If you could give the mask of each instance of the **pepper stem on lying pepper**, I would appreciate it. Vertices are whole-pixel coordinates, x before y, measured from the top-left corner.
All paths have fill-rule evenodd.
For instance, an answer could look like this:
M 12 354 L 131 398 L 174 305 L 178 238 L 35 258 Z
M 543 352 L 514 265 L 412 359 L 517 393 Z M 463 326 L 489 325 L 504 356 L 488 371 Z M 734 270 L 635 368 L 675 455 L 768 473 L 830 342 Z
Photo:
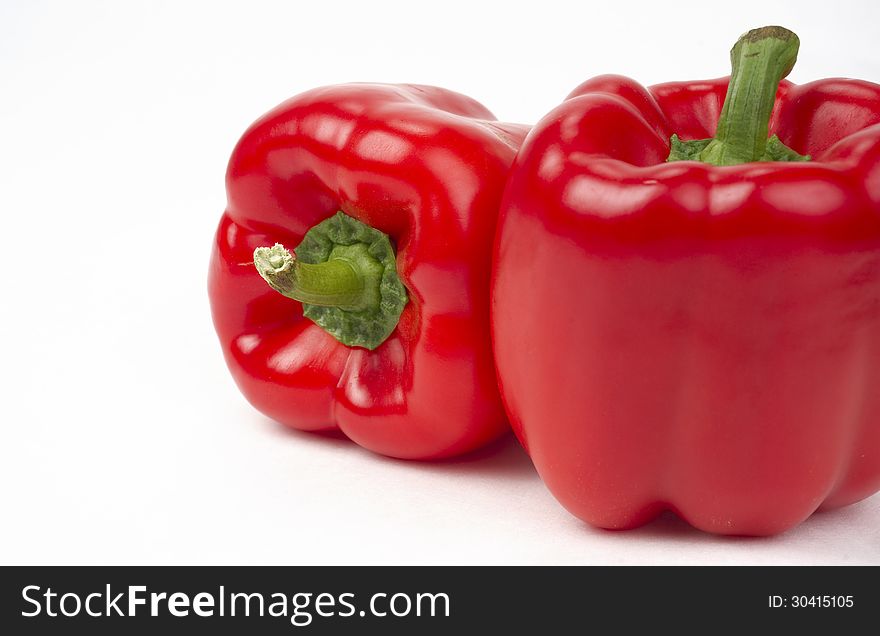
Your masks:
M 259 273 L 272 288 L 286 297 L 305 303 L 326 307 L 336 307 L 348 311 L 363 310 L 379 303 L 379 286 L 383 268 L 363 250 L 349 249 L 345 257 L 332 258 L 322 263 L 310 264 L 297 260 L 295 256 L 277 242 L 273 247 L 260 247 L 254 251 L 254 263 Z
M 254 266 L 270 287 L 284 296 L 302 302 L 302 315 L 311 320 L 344 345 L 372 350 L 380 346 L 396 329 L 409 296 L 397 270 L 397 259 L 394 245 L 388 235 L 342 212 L 338 212 L 309 229 L 293 254 L 278 243 L 271 247 L 259 247 L 254 252 Z M 293 304 L 290 311 L 298 311 Z
M 672 135 L 670 156 L 666 161 L 695 160 L 718 166 L 727 166 L 758 161 L 807 161 L 810 157 L 801 155 L 783 144 L 775 134 L 768 139 L 769 123 L 779 84 L 791 71 L 795 63 L 799 47 L 799 40 L 796 34 L 780 26 L 768 26 L 752 30 L 741 36 L 731 51 L 732 74 L 714 138 L 688 141 L 681 141 L 677 135 Z

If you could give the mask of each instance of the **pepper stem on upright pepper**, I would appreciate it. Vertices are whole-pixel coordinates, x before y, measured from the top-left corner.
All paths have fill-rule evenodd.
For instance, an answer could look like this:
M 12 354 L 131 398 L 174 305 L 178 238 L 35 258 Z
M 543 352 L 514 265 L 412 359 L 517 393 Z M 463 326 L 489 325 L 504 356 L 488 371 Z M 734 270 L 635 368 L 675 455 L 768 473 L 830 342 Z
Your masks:
M 769 26 L 752 30 L 741 36 L 731 51 L 732 74 L 714 138 L 682 142 L 675 133 L 671 139 L 671 150 L 667 161 L 694 160 L 718 166 L 727 166 L 758 161 L 807 161 L 810 157 L 801 155 L 784 144 L 774 135 L 768 139 L 769 122 L 779 84 L 791 71 L 795 63 L 799 47 L 799 40 L 796 34 L 780 26 Z

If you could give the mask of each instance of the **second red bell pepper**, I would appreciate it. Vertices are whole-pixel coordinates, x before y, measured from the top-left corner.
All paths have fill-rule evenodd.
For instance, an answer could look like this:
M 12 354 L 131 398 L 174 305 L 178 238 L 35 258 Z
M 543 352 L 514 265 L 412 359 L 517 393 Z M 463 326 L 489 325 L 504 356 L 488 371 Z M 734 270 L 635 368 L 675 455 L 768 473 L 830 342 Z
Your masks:
M 214 322 L 232 375 L 248 400 L 264 414 L 293 428 L 316 431 L 337 430 L 372 451 L 399 458 L 432 459 L 467 452 L 499 436 L 507 427 L 499 398 L 489 342 L 488 291 L 492 239 L 507 170 L 527 129 L 497 122 L 482 105 L 460 94 L 428 86 L 351 84 L 313 90 L 289 100 L 262 117 L 243 135 L 230 160 L 227 176 L 228 205 L 217 230 L 211 262 L 209 288 Z
M 493 334 L 502 392 L 513 426 L 553 494 L 576 516 L 603 528 L 633 528 L 670 509 L 700 529 L 723 534 L 766 535 L 789 529 L 820 508 L 835 508 L 861 499 L 880 489 L 880 86 L 863 81 L 834 79 L 796 85 L 781 81 L 795 61 L 797 37 L 773 26 L 748 33 L 733 47 L 733 78 L 645 87 L 623 77 L 605 76 L 588 81 L 537 125 L 526 141 L 511 172 L 502 208 L 493 281 Z

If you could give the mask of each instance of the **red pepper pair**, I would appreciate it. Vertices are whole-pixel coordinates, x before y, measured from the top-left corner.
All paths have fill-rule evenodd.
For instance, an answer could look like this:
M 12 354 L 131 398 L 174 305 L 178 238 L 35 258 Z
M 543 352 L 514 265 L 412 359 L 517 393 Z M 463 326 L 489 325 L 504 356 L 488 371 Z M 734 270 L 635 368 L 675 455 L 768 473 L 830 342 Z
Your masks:
M 489 307 L 498 380 L 511 423 L 550 489 L 575 515 L 604 528 L 634 528 L 669 508 L 705 531 L 733 534 L 770 534 L 792 527 L 817 509 L 850 504 L 880 487 L 880 86 L 853 80 L 827 80 L 799 86 L 782 81 L 796 60 L 798 38 L 777 26 L 744 35 L 732 50 L 733 78 L 644 88 L 629 79 L 606 76 L 587 81 L 535 127 L 517 155 L 525 128 L 498 124 L 483 107 L 459 95 L 433 88 L 356 85 L 319 89 L 292 99 L 258 121 L 235 148 L 228 175 L 229 206 L 217 234 L 210 281 L 214 319 L 232 372 L 247 398 L 265 414 L 298 429 L 339 429 L 369 449 L 400 458 L 436 458 L 466 452 L 504 431 L 489 346 Z M 491 244 L 499 209 L 498 230 L 490 282 Z

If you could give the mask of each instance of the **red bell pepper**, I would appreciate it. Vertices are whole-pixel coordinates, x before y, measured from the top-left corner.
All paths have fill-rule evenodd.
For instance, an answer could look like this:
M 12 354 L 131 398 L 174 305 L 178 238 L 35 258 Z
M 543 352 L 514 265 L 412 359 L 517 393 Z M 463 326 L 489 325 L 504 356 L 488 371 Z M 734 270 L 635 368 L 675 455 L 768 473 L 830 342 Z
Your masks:
M 243 394 L 262 413 L 293 428 L 314 431 L 338 429 L 359 444 L 375 452 L 401 458 L 439 458 L 467 452 L 499 436 L 507 427 L 500 401 L 489 342 L 488 291 L 492 240 L 507 170 L 527 129 L 497 122 L 485 107 L 461 94 L 427 86 L 352 84 L 315 89 L 286 101 L 253 124 L 235 147 L 227 172 L 228 207 L 219 224 L 211 260 L 209 286 L 213 317 L 229 369 Z M 281 245 L 296 246 L 295 256 Z
M 644 87 L 624 77 L 604 76 L 585 82 L 533 129 L 517 157 L 503 200 L 493 277 L 493 334 L 501 390 L 512 424 L 550 490 L 577 517 L 604 528 L 633 528 L 670 509 L 698 528 L 721 534 L 768 535 L 793 527 L 819 508 L 842 507 L 880 489 L 880 85 L 836 78 L 798 86 L 781 80 L 795 63 L 797 36 L 776 26 L 746 33 L 732 50 L 732 78 Z

